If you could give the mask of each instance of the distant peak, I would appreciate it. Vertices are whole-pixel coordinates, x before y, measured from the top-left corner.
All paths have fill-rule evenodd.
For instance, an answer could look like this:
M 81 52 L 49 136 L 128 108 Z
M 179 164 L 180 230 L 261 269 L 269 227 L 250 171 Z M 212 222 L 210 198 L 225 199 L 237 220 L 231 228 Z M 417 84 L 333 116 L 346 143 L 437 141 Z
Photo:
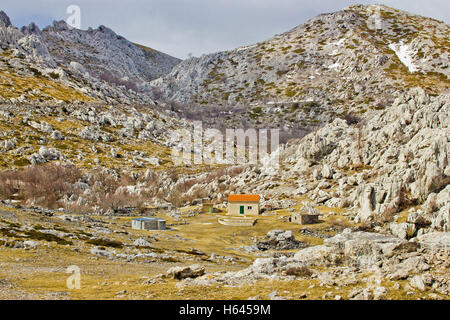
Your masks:
M 59 20 L 61 21 L 55 21 L 53 22 L 53 26 L 56 30 L 63 31 L 70 30 L 70 26 L 63 20 Z
M 39 27 L 33 22 L 31 22 L 28 26 L 24 26 L 21 28 L 21 32 L 25 35 L 29 35 L 33 34 L 37 35 L 41 35 L 41 31 Z
M 4 26 L 7 27 L 12 25 L 11 21 L 9 17 L 4 11 L 0 11 L 0 22 L 3 23 Z
M 116 35 L 116 33 L 111 29 L 103 25 L 100 25 L 98 28 L 98 30 L 104 33 L 108 33 L 114 35 Z

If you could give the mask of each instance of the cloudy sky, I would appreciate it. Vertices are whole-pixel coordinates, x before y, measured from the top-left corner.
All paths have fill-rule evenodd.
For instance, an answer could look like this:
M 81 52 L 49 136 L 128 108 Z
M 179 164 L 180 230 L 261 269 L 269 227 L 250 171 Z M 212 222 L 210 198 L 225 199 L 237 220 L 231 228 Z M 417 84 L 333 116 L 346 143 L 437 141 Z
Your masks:
M 96 27 L 103 24 L 131 41 L 139 43 L 183 59 L 190 54 L 197 55 L 230 49 L 264 40 L 276 34 L 282 33 L 321 13 L 333 12 L 355 3 L 382 3 L 389 6 L 430 17 L 450 23 L 450 0 L 380 0 L 376 1 L 322 0 L 309 1 L 305 0 L 125 0 L 1 0 L 0 9 L 5 11 L 10 17 L 14 25 L 20 27 L 34 20 L 41 28 L 51 24 L 53 20 L 67 20 L 70 15 L 66 12 L 69 5 L 78 5 L 81 10 L 81 28 Z

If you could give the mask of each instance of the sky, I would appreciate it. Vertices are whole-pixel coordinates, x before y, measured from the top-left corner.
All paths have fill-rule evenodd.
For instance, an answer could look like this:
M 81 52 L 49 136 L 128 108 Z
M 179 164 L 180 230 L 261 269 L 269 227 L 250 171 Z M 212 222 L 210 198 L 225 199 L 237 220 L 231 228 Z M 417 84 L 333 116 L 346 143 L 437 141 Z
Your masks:
M 33 21 L 41 28 L 51 24 L 55 20 L 67 20 L 70 16 L 66 9 L 71 5 L 79 6 L 81 13 L 81 29 L 96 28 L 100 25 L 105 25 L 129 40 L 158 50 L 179 58 L 184 59 L 191 55 L 198 56 L 209 53 L 231 49 L 265 40 L 273 36 L 287 31 L 319 14 L 337 11 L 353 4 L 382 4 L 449 23 L 450 19 L 450 0 L 380 0 L 376 1 L 322 0 L 309 1 L 305 0 L 119 0 L 1 0 L 0 9 L 6 12 L 15 26 L 20 27 Z

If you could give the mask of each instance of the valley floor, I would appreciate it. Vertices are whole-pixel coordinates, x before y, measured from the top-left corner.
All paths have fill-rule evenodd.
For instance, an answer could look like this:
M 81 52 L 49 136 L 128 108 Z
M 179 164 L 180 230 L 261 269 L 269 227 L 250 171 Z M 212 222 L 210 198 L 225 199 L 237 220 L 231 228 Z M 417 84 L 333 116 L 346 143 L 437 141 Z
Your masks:
M 345 267 L 311 267 L 310 274 L 306 273 L 286 279 L 274 276 L 272 280 L 262 279 L 254 283 L 198 285 L 190 285 L 166 275 L 167 270 L 175 266 L 186 266 L 198 263 L 206 269 L 206 275 L 241 270 L 251 265 L 256 258 L 277 257 L 280 252 L 290 257 L 298 250 L 270 251 L 248 250 L 255 242 L 273 229 L 291 230 L 296 239 L 308 246 L 320 245 L 327 238 L 341 232 L 343 228 L 352 226 L 345 218 L 337 213 L 330 213 L 330 208 L 319 208 L 325 215 L 320 224 L 305 226 L 288 223 L 286 210 L 275 211 L 265 216 L 260 216 L 254 227 L 231 227 L 218 224 L 216 214 L 192 214 L 189 209 L 182 214 L 183 220 L 178 222 L 164 215 L 158 215 L 167 219 L 169 229 L 164 231 L 138 231 L 130 229 L 132 217 L 115 217 L 101 216 L 85 218 L 73 215 L 64 215 L 54 212 L 42 218 L 42 213 L 31 210 L 22 210 L 5 206 L 0 208 L 0 231 L 0 299 L 153 299 L 226 299 L 344 299 L 366 287 L 371 274 L 356 270 L 350 280 L 340 283 L 327 282 L 320 275 L 345 269 Z M 388 289 L 384 299 L 448 299 L 441 294 L 423 292 L 410 287 L 406 281 L 383 280 L 379 284 Z M 71 275 L 65 272 L 69 266 L 78 266 L 81 274 L 80 289 L 68 289 L 67 280 Z M 137 246 L 136 238 L 148 241 L 148 246 Z M 52 234 L 53 238 L 45 238 L 44 234 Z

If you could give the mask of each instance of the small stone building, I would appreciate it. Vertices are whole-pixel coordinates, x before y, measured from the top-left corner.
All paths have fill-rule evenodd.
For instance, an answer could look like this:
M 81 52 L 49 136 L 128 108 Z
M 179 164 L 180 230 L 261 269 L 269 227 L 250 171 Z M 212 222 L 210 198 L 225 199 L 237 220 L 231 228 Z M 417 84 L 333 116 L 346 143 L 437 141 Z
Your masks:
M 139 230 L 165 230 L 166 226 L 166 222 L 165 219 L 153 217 L 148 217 L 144 218 L 137 218 L 132 220 L 132 229 Z
M 304 225 L 313 224 L 319 223 L 319 215 L 317 214 L 297 213 L 293 213 L 289 218 L 289 222 L 300 224 Z
M 260 195 L 228 195 L 228 215 L 241 216 L 249 215 L 256 216 L 260 214 Z

